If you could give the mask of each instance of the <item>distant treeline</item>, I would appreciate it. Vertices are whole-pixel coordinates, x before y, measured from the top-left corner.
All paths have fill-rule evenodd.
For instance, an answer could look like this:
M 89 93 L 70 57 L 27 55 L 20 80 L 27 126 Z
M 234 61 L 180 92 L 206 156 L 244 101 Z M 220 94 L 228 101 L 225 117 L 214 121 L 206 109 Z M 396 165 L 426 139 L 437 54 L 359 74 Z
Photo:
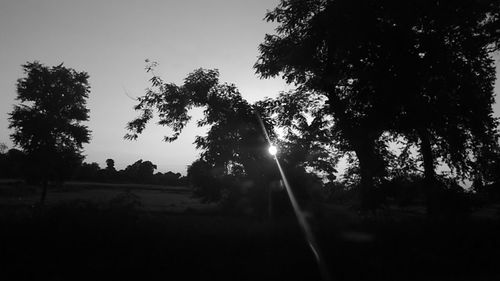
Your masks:
M 84 162 L 78 164 L 72 173 L 61 175 L 61 182 L 66 180 L 128 183 L 153 184 L 176 186 L 184 186 L 188 185 L 187 177 L 183 176 L 179 173 L 169 171 L 165 173 L 158 172 L 154 173 L 157 168 L 152 162 L 148 161 L 139 160 L 132 164 L 121 170 L 116 170 L 113 159 L 106 159 L 106 168 L 101 168 L 97 162 L 88 163 Z M 21 151 L 17 149 L 11 149 L 6 152 L 0 152 L 0 178 L 19 179 L 25 179 L 29 173 L 30 165 L 26 163 L 27 159 L 26 155 Z

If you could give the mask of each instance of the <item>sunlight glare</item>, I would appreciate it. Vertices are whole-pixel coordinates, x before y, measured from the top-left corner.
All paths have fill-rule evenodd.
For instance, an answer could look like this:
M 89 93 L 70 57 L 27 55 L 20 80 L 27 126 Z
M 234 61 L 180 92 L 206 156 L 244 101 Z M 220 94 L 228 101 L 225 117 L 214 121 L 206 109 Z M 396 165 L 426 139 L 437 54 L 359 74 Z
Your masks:
M 270 145 L 268 149 L 269 153 L 273 156 L 275 156 L 277 153 L 277 147 L 273 145 Z

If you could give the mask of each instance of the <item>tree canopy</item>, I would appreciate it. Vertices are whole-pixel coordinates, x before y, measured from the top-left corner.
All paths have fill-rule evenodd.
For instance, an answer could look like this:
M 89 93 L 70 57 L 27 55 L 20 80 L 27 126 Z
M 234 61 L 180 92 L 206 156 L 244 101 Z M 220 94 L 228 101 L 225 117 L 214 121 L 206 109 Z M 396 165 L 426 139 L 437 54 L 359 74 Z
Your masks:
M 345 145 L 346 150 L 354 151 L 359 161 L 361 180 L 361 192 L 366 204 L 380 166 L 384 164 L 384 146 L 382 138 L 387 131 L 394 136 L 401 135 L 413 143 L 421 142 L 426 171 L 433 171 L 435 158 L 429 151 L 435 150 L 449 166 L 461 173 L 468 172 L 473 168 L 470 164 L 470 155 L 476 153 L 477 149 L 497 147 L 497 123 L 492 116 L 494 70 L 490 52 L 498 49 L 500 37 L 500 8 L 496 1 L 338 1 L 313 0 L 307 1 L 293 1 L 283 0 L 275 9 L 267 13 L 266 20 L 277 23 L 276 34 L 266 36 L 259 48 L 261 54 L 254 68 L 263 78 L 281 75 L 289 82 L 298 85 L 300 92 L 323 95 L 326 100 L 324 113 L 332 115 L 331 140 Z
M 90 130 L 80 123 L 89 119 L 89 111 L 86 107 L 86 102 L 90 89 L 88 81 L 89 75 L 85 72 L 78 72 L 61 64 L 53 67 L 48 67 L 36 61 L 26 63 L 23 67 L 26 76 L 17 81 L 17 100 L 19 104 L 15 105 L 13 110 L 10 114 L 10 121 L 9 128 L 15 129 L 11 136 L 14 143 L 22 148 L 26 155 L 30 168 L 29 178 L 45 185 L 50 180 L 63 180 L 65 176 L 70 175 L 72 169 L 78 165 L 82 158 L 81 152 L 83 144 L 90 141 Z
M 141 116 L 128 123 L 127 128 L 131 132 L 124 137 L 128 139 L 136 139 L 144 129 L 147 122 L 153 118 L 153 113 L 156 109 L 159 119 L 158 124 L 170 127 L 173 131 L 173 135 L 164 137 L 164 141 L 175 141 L 191 117 L 188 111 L 194 107 L 204 108 L 204 115 L 202 119 L 197 121 L 198 126 L 209 126 L 208 133 L 204 136 L 198 136 L 195 141 L 196 147 L 202 150 L 201 157 L 216 169 L 218 174 L 229 174 L 239 166 L 244 166 L 245 174 L 257 174 L 262 173 L 262 164 L 270 159 L 267 155 L 265 138 L 255 113 L 261 110 L 257 105 L 252 105 L 242 98 L 241 94 L 233 84 L 219 83 L 219 74 L 218 70 L 197 69 L 186 77 L 183 85 L 179 86 L 172 83 L 166 83 L 159 77 L 154 74 L 155 64 L 147 66 L 146 70 L 154 75 L 150 80 L 152 87 L 148 89 L 145 95 L 138 98 L 139 102 L 135 109 L 141 111 Z M 264 114 L 262 118 L 265 124 L 269 124 L 270 120 Z
M 212 184 L 216 186 L 207 188 L 198 186 L 199 193 L 206 201 L 221 200 L 223 191 L 232 192 L 240 189 L 243 185 L 234 184 L 237 180 L 248 179 L 246 187 L 252 187 L 261 195 L 266 182 L 275 172 L 272 159 L 267 152 L 268 144 L 256 113 L 264 113 L 264 109 L 258 104 L 251 105 L 243 98 L 234 84 L 220 83 L 218 70 L 198 69 L 189 74 L 181 86 L 171 83 L 167 83 L 153 73 L 156 63 L 149 63 L 145 71 L 152 73 L 151 83 L 152 87 L 147 90 L 145 95 L 139 98 L 135 109 L 141 112 L 140 116 L 128 123 L 127 129 L 131 132 L 124 137 L 128 139 L 136 139 L 144 129 L 147 122 L 151 120 L 156 110 L 159 120 L 157 124 L 170 127 L 174 133 L 170 136 L 165 136 L 164 140 L 170 142 L 176 139 L 190 119 L 189 110 L 194 107 L 203 108 L 203 117 L 197 121 L 197 126 L 208 126 L 208 133 L 204 136 L 197 136 L 194 142 L 201 151 L 200 159 L 189 170 L 188 176 L 193 180 L 193 175 L 209 175 L 211 180 L 191 181 L 195 184 L 208 185 Z M 266 114 L 262 114 L 261 119 L 272 139 L 273 135 L 271 121 Z

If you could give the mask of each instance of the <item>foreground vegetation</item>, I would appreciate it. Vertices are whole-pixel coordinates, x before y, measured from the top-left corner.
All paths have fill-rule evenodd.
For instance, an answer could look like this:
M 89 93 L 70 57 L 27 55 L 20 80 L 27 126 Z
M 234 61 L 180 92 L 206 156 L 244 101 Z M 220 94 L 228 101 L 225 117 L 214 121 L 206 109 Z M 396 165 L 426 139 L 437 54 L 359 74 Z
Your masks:
M 17 102 L 9 118 L 12 142 L 23 151 L 0 147 L 0 177 L 20 177 L 26 181 L 12 184 L 0 190 L 0 252 L 7 279 L 91 279 L 298 280 L 319 280 L 318 268 L 293 215 L 283 181 L 291 198 L 302 225 L 310 224 L 312 229 L 302 227 L 314 252 L 313 231 L 333 280 L 499 280 L 500 274 L 494 270 L 500 249 L 500 176 L 499 120 L 493 116 L 495 67 L 492 55 L 500 50 L 500 8 L 495 1 L 379 1 L 325 0 L 295 1 L 281 0 L 276 8 L 266 13 L 266 20 L 275 23 L 275 33 L 266 35 L 254 68 L 262 78 L 281 76 L 295 89 L 254 103 L 247 102 L 234 84 L 219 81 L 219 70 L 199 68 L 188 74 L 181 84 L 170 83 L 156 74 L 157 63 L 147 60 L 146 71 L 151 74 L 150 85 L 133 108 L 140 114 L 128 123 L 125 139 L 136 140 L 152 120 L 173 130 L 163 140 L 175 141 L 191 119 L 191 108 L 204 109 L 196 125 L 208 128 L 206 135 L 194 139 L 201 156 L 188 167 L 186 178 L 171 172 L 154 174 L 155 164 L 140 160 L 118 172 L 109 158 L 103 170 L 95 163 L 83 163 L 83 144 L 90 142 L 90 130 L 81 123 L 89 119 L 86 101 L 90 92 L 87 73 L 60 66 L 49 67 L 35 61 L 23 65 L 25 76 L 17 81 Z M 90 181 L 102 180 L 108 183 L 62 183 L 71 179 Z M 280 153 L 268 155 L 268 146 L 277 144 Z M 340 159 L 346 160 L 346 171 L 339 177 Z M 176 188 L 150 185 L 159 184 L 191 186 Z M 473 183 L 470 189 L 461 184 L 466 181 Z
M 272 220 L 224 213 L 215 208 L 199 209 L 195 207 L 174 211 L 159 210 L 148 207 L 148 202 L 142 200 L 142 192 L 152 186 L 136 186 L 127 197 L 115 186 L 100 185 L 66 189 L 58 192 L 67 194 L 89 192 L 95 189 L 115 191 L 117 195 L 106 201 L 74 200 L 51 202 L 50 197 L 42 210 L 27 204 L 8 205 L 0 204 L 0 252 L 6 280 L 31 280 L 40 278 L 54 280 L 86 280 L 90 279 L 115 280 L 126 278 L 143 280 L 320 280 L 319 274 L 312 255 L 293 216 L 285 212 L 275 216 Z M 329 204 L 311 213 L 309 217 L 334 280 L 497 280 L 500 276 L 496 268 L 496 258 L 500 253 L 500 235 L 499 206 L 493 205 L 486 206 L 476 212 L 462 217 L 429 219 L 422 213 L 393 208 L 384 212 L 362 216 L 344 204 Z M 17 191 L 26 195 L 34 191 L 25 186 Z M 7 195 L 3 193 L 2 198 L 20 196 L 20 193 Z M 184 198 L 190 198 L 190 193 L 184 193 Z

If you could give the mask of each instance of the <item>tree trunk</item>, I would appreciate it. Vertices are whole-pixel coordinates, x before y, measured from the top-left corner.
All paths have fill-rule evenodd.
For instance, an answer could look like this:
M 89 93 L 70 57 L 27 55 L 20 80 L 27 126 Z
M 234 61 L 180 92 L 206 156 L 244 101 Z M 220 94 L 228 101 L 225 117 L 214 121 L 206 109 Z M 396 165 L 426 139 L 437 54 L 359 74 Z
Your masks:
M 424 190 L 426 198 L 426 202 L 427 214 L 431 215 L 435 213 L 437 205 L 436 196 L 436 177 L 434 163 L 434 157 L 431 145 L 429 132 L 425 129 L 419 131 L 419 136 L 421 140 L 420 149 L 423 158 L 424 176 Z
M 355 151 L 359 162 L 361 180 L 360 184 L 359 195 L 362 210 L 372 210 L 376 207 L 374 197 L 374 177 L 375 169 L 374 164 L 375 160 L 374 145 L 374 140 L 368 140 L 366 141 L 360 142 L 358 146 Z
M 40 206 L 42 206 L 43 207 L 45 202 L 47 191 L 48 186 L 48 182 L 47 180 L 43 180 L 42 185 L 42 191 L 40 199 Z

